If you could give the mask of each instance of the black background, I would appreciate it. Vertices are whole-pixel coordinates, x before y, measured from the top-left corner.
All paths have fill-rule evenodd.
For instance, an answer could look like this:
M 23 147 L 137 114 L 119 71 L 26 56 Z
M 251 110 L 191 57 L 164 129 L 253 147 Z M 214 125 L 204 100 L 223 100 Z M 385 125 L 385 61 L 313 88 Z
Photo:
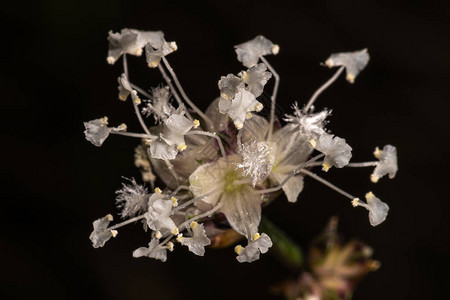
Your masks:
M 334 72 L 318 65 L 331 53 L 368 48 L 372 58 L 353 86 L 342 78 L 320 97 L 316 107 L 334 109 L 328 128 L 335 134 L 345 138 L 353 148 L 353 161 L 371 160 L 373 148 L 389 143 L 397 146 L 399 154 L 399 172 L 394 180 L 382 179 L 376 186 L 369 182 L 370 170 L 356 169 L 332 170 L 323 176 L 352 193 L 362 197 L 369 189 L 391 206 L 387 222 L 372 229 L 364 209 L 353 209 L 346 199 L 311 180 L 306 180 L 305 188 L 296 204 L 290 204 L 282 198 L 263 212 L 304 247 L 321 230 L 329 217 L 337 214 L 340 218 L 340 229 L 347 238 L 358 237 L 375 248 L 374 257 L 383 263 L 379 271 L 369 274 L 356 290 L 355 299 L 443 299 L 449 296 L 447 283 L 449 270 L 448 213 L 448 113 L 450 66 L 449 5 L 444 1 L 186 1 L 182 2 L 168 1 L 50 1 L 14 2 L 1 6 L 2 37 L 0 77 L 2 124 L 1 170 L 3 174 L 0 254 L 1 264 L 0 295 L 2 299 L 48 298 L 55 299 L 278 299 L 267 292 L 268 287 L 289 274 L 269 254 L 253 264 L 238 264 L 232 249 L 206 251 L 205 258 L 197 257 L 179 246 L 165 264 L 151 259 L 132 259 L 131 251 L 147 244 L 149 237 L 136 226 L 125 227 L 105 248 L 93 249 L 88 238 L 93 220 L 110 212 L 115 214 L 114 191 L 120 187 L 121 176 L 140 178 L 133 164 L 133 149 L 138 141 L 113 136 L 99 149 L 84 140 L 82 122 L 108 115 L 112 124 L 127 123 L 131 132 L 139 130 L 131 105 L 117 100 L 116 79 L 121 72 L 120 64 L 110 66 L 106 64 L 107 32 L 127 27 L 148 30 L 164 30 L 167 40 L 176 40 L 179 50 L 168 57 L 189 96 L 203 109 L 218 95 L 217 82 L 221 75 L 238 72 L 243 68 L 236 59 L 232 46 L 262 34 L 281 46 L 279 56 L 267 57 L 281 76 L 278 114 L 289 112 L 292 101 L 303 103 Z M 130 57 L 130 75 L 139 85 L 148 88 L 162 82 L 158 72 L 145 67 L 144 58 Z

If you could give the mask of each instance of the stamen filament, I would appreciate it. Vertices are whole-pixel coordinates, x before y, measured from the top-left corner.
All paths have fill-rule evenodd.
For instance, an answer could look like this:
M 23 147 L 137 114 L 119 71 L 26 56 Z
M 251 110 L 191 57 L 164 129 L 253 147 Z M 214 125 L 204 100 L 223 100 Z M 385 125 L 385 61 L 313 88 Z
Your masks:
M 309 176 L 325 185 L 339 193 L 343 195 L 351 200 L 353 200 L 357 197 L 355 197 L 339 188 L 333 184 L 315 174 L 307 170 L 302 169 L 300 172 L 304 174 Z
M 172 209 L 171 214 L 173 214 L 182 209 L 190 205 L 203 198 L 207 197 L 211 195 L 219 190 L 219 188 L 215 188 L 217 189 L 214 189 L 209 192 L 194 198 L 182 204 L 177 206 L 176 208 Z
M 184 135 L 203 135 L 212 137 L 216 139 L 218 143 L 221 153 L 222 157 L 226 157 L 227 156 L 222 142 L 219 136 L 216 135 L 216 133 L 213 133 L 205 131 L 191 131 L 189 132 L 188 132 Z
M 378 165 L 379 162 L 375 161 L 372 161 L 368 162 L 360 162 L 350 163 L 345 166 L 346 167 L 356 167 L 354 168 L 361 167 L 372 167 Z M 322 166 L 323 162 L 316 162 L 310 165 L 310 166 L 314 167 L 318 166 Z
M 166 67 L 171 75 L 175 83 L 183 98 L 190 107 L 211 127 L 209 128 L 213 128 L 213 123 L 210 118 L 205 115 L 188 97 L 185 92 L 180 83 L 175 73 L 171 67 L 168 61 L 165 57 L 162 57 L 163 62 Z
M 278 186 L 266 189 L 253 191 L 257 194 L 264 194 L 274 192 L 279 190 L 294 176 L 300 172 L 302 172 L 303 168 L 307 167 L 308 166 L 313 162 L 319 159 L 325 155 L 323 154 L 319 154 L 313 158 L 301 164 L 296 168 L 290 172 L 290 173 Z
M 129 224 L 144 218 L 145 216 L 145 214 L 143 214 L 138 216 L 127 220 L 117 224 L 108 228 L 108 230 L 113 230 Z
M 148 139 L 156 139 L 157 137 L 157 136 L 145 134 L 135 133 L 128 132 L 116 131 L 111 131 L 111 134 L 115 134 L 125 136 L 137 138 Z
M 316 91 L 310 99 L 305 107 L 304 106 L 303 112 L 306 113 L 307 113 L 310 108 L 313 104 L 319 95 L 333 83 L 339 76 L 343 71 L 345 67 L 343 66 L 341 67 L 340 67 L 334 75 L 317 90 Z
M 131 87 L 137 91 L 141 94 L 149 99 L 153 98 L 152 97 L 150 94 L 143 89 L 136 85 L 130 82 Z
M 275 116 L 275 109 L 276 99 L 280 81 L 280 77 L 273 67 L 270 64 L 263 56 L 260 56 L 261 61 L 264 63 L 273 75 L 275 79 L 275 82 L 272 95 L 271 98 L 271 109 L 270 114 L 269 129 L 268 136 L 267 140 L 270 140 L 272 135 L 273 127 Z

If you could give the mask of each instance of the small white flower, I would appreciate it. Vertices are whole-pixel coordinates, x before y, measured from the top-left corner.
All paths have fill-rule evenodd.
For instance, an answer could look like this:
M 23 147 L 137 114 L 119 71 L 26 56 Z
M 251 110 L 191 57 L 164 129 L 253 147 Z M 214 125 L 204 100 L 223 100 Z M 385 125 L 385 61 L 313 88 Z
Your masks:
M 149 247 L 141 247 L 133 251 L 133 257 L 138 258 L 144 256 L 160 260 L 164 263 L 167 259 L 167 247 L 160 246 L 158 239 L 154 238 L 153 237 L 150 243 L 149 242 Z
M 243 65 L 249 68 L 253 66 L 258 63 L 260 56 L 264 56 L 270 54 L 274 54 L 274 55 L 278 54 L 279 50 L 279 46 L 274 44 L 269 40 L 262 35 L 258 35 L 253 39 L 244 43 L 235 46 L 235 50 L 237 55 L 238 60 L 243 63 Z
M 379 160 L 379 162 L 371 175 L 371 181 L 375 183 L 381 178 L 389 173 L 389 178 L 394 178 L 398 169 L 397 160 L 397 151 L 395 146 L 389 145 L 385 145 L 381 151 L 377 147 L 374 153 L 375 157 Z
M 241 89 L 245 87 L 245 84 L 243 79 L 234 75 L 235 74 L 228 74 L 226 77 L 222 76 L 218 83 L 218 85 L 220 92 L 221 97 L 228 101 L 232 100 L 239 91 Z M 221 111 L 223 113 L 227 113 L 222 111 Z M 219 106 L 220 108 L 220 103 Z
M 174 222 L 170 217 L 172 208 L 173 208 L 171 200 L 165 200 L 154 194 L 158 193 L 152 194 L 153 198 L 150 198 L 148 212 L 144 214 L 147 221 L 147 225 L 154 231 L 160 231 L 164 235 L 169 234 L 175 232 L 177 228 Z M 154 198 L 158 198 L 155 200 Z
M 184 111 L 179 108 L 176 112 L 171 115 L 164 123 L 163 131 L 158 139 L 150 142 L 150 154 L 152 158 L 161 159 L 175 159 L 175 158 L 179 151 L 184 151 L 187 147 L 185 142 L 184 135 L 191 129 L 196 125 L 191 121 L 184 116 Z
M 250 92 L 256 97 L 258 97 L 262 94 L 264 87 L 268 80 L 272 77 L 271 73 L 266 71 L 267 69 L 266 64 L 260 63 L 252 67 L 246 71 L 242 71 L 238 74 L 247 85 L 246 89 Z
M 263 233 L 260 236 L 257 232 L 252 240 L 245 248 L 239 245 L 235 247 L 235 252 L 239 255 L 235 258 L 241 263 L 246 262 L 252 262 L 258 260 L 260 257 L 260 253 L 265 254 L 268 250 L 273 244 L 270 238 L 267 234 Z
M 163 32 L 159 31 L 141 31 L 133 29 L 122 29 L 120 33 L 114 33 L 110 30 L 108 38 L 109 44 L 109 48 L 107 60 L 109 64 L 113 64 L 119 59 L 121 55 L 125 53 L 133 55 L 138 56 L 142 55 L 142 48 L 149 42 L 154 48 L 160 48 L 164 42 L 164 36 Z
M 360 202 L 359 199 L 356 199 L 351 203 L 355 206 L 361 206 L 366 208 L 369 212 L 369 221 L 372 226 L 376 226 L 383 222 L 386 218 L 389 210 L 389 206 L 378 198 L 371 192 L 368 192 L 365 196 L 367 203 Z
M 120 214 L 122 218 L 130 217 L 134 217 L 138 214 L 142 213 L 148 209 L 148 203 L 150 195 L 145 187 L 136 183 L 135 179 L 130 179 L 131 184 L 122 183 L 122 189 L 116 191 L 117 196 L 116 201 L 118 208 L 121 208 L 121 212 Z
M 126 131 L 126 126 L 127 125 L 123 124 L 117 127 L 108 127 L 108 118 L 106 117 L 96 119 L 88 122 L 84 122 L 85 129 L 84 133 L 86 139 L 99 148 L 107 138 L 112 131 Z
M 253 188 L 258 183 L 262 182 L 270 173 L 274 164 L 275 157 L 274 152 L 271 146 L 264 142 L 257 143 L 254 139 L 250 143 L 242 145 L 242 148 L 240 152 L 242 159 L 242 163 L 237 164 L 237 168 L 243 169 L 244 176 L 251 176 Z
M 250 92 L 242 88 L 241 88 L 235 96 L 231 101 L 224 100 L 225 101 L 231 102 L 227 110 L 221 108 L 221 113 L 226 112 L 233 121 L 235 125 L 238 130 L 242 129 L 243 126 L 246 119 L 248 119 L 249 113 L 256 111 L 260 111 L 263 107 L 261 103 L 257 101 L 254 95 Z M 220 102 L 219 107 L 220 109 Z
M 94 229 L 89 238 L 90 238 L 94 248 L 96 248 L 103 247 L 106 242 L 112 237 L 114 237 L 118 234 L 116 230 L 108 230 L 108 227 L 113 218 L 111 214 L 109 214 L 104 217 L 100 218 L 93 222 L 93 227 Z
M 358 51 L 352 52 L 337 53 L 333 54 L 325 61 L 325 65 L 331 68 L 337 66 L 345 66 L 347 75 L 346 76 L 347 81 L 353 83 L 355 78 L 359 73 L 363 69 L 364 69 L 368 62 L 370 58 L 366 48 Z
M 162 58 L 163 57 L 177 50 L 177 46 L 175 42 L 168 42 L 164 41 L 160 47 L 154 47 L 152 44 L 148 43 L 145 47 L 146 59 L 147 63 L 150 68 L 154 68 L 158 66 Z
M 326 171 L 333 166 L 341 168 L 348 164 L 351 158 L 352 154 L 351 155 L 352 148 L 346 143 L 344 139 L 325 133 L 320 136 L 318 140 L 312 140 L 311 145 L 317 150 L 325 154 L 323 165 L 323 170 Z
M 193 235 L 192 237 L 188 237 L 180 236 L 181 237 L 176 239 L 183 245 L 188 246 L 189 250 L 190 251 L 199 256 L 203 256 L 205 252 L 205 248 L 204 247 L 211 244 L 210 240 L 207 236 L 203 224 L 198 224 L 197 222 L 193 221 L 191 224 Z

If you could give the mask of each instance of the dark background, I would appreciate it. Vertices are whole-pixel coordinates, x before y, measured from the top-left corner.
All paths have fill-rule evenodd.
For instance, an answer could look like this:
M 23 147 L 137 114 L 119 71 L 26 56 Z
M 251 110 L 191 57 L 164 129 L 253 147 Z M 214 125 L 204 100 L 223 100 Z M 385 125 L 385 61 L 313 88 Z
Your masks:
M 238 264 L 232 249 L 208 250 L 203 258 L 197 257 L 179 246 L 165 264 L 155 260 L 131 258 L 131 251 L 147 244 L 149 237 L 136 226 L 125 227 L 105 248 L 93 249 L 88 238 L 93 220 L 110 212 L 115 214 L 114 191 L 120 187 L 121 176 L 140 178 L 133 164 L 133 149 L 138 140 L 111 137 L 100 150 L 84 140 L 82 122 L 107 115 L 115 125 L 126 121 L 131 131 L 139 129 L 130 104 L 117 101 L 116 78 L 121 72 L 120 64 L 110 66 L 106 64 L 107 32 L 127 27 L 148 30 L 164 30 L 167 40 L 176 40 L 180 49 L 168 57 L 189 96 L 203 109 L 218 95 L 217 82 L 221 75 L 238 72 L 243 68 L 236 59 L 232 46 L 262 34 L 281 46 L 279 56 L 267 57 L 281 76 L 278 115 L 289 112 L 292 101 L 303 103 L 334 72 L 318 65 L 331 53 L 368 47 L 371 57 L 369 65 L 351 86 L 342 78 L 320 97 L 316 107 L 334 109 L 328 128 L 337 135 L 345 138 L 353 148 L 353 161 L 371 160 L 373 148 L 389 143 L 397 146 L 399 154 L 399 172 L 394 180 L 382 179 L 376 186 L 369 182 L 370 169 L 333 170 L 323 176 L 352 193 L 362 197 L 369 189 L 391 206 L 387 222 L 372 229 L 364 209 L 353 209 L 345 198 L 308 179 L 298 202 L 292 205 L 281 199 L 263 212 L 305 247 L 321 230 L 330 216 L 338 215 L 343 236 L 360 238 L 375 248 L 374 257 L 383 263 L 379 271 L 369 274 L 356 290 L 355 299 L 448 299 L 449 246 L 448 239 L 448 175 L 442 175 L 449 166 L 447 108 L 450 72 L 449 6 L 446 1 L 186 1 L 141 1 L 50 1 L 14 2 L 1 6 L 2 46 L 0 80 L 2 123 L 1 171 L 3 175 L 0 254 L 1 259 L 0 298 L 5 299 L 45 298 L 50 299 L 256 299 L 279 299 L 267 293 L 267 288 L 287 276 L 288 272 L 269 255 L 252 264 Z M 162 82 L 158 72 L 145 67 L 144 58 L 130 57 L 130 75 L 139 85 L 148 88 Z

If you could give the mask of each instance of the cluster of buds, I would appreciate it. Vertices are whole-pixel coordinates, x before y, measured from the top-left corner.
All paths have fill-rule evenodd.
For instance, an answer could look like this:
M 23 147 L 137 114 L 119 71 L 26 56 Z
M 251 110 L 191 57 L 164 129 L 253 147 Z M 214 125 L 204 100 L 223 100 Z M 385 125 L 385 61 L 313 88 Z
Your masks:
M 166 42 L 163 32 L 124 29 L 119 33 L 109 33 L 109 50 L 107 60 L 111 65 L 122 57 L 124 71 L 118 78 L 118 96 L 121 101 L 130 99 L 143 132 L 128 132 L 125 124 L 115 127 L 108 127 L 107 117 L 84 122 L 86 139 L 96 146 L 101 146 L 110 134 L 119 135 L 141 139 L 141 144 L 136 148 L 135 162 L 142 172 L 143 185 L 131 179 L 118 191 L 116 200 L 123 222 L 110 226 L 111 214 L 94 221 L 94 230 L 90 237 L 94 247 L 102 247 L 108 239 L 117 235 L 117 229 L 130 223 L 143 222 L 145 230 L 151 229 L 151 237 L 148 247 L 140 247 L 132 253 L 134 257 L 146 256 L 166 261 L 167 250 L 172 251 L 177 243 L 186 246 L 194 254 L 202 256 L 213 238 L 229 227 L 247 239 L 248 245 L 235 247 L 238 262 L 250 262 L 256 260 L 273 245 L 269 235 L 258 231 L 262 208 L 282 191 L 290 202 L 295 202 L 303 188 L 305 175 L 315 179 L 348 198 L 354 206 L 361 206 L 369 210 L 369 221 L 374 227 L 385 220 L 389 207 L 371 193 L 366 194 L 367 202 L 362 201 L 315 174 L 311 170 L 318 166 L 327 171 L 334 167 L 376 167 L 371 177 L 374 183 L 387 174 L 393 179 L 397 170 L 396 148 L 390 145 L 374 152 L 379 161 L 356 163 L 350 163 L 352 149 L 343 138 L 332 135 L 325 128 L 326 119 L 330 114 L 329 110 L 314 111 L 314 104 L 318 96 L 346 70 L 348 80 L 351 84 L 370 59 L 367 50 L 334 54 L 324 62 L 327 67 L 339 67 L 333 77 L 319 88 L 303 108 L 294 103 L 293 113 L 284 116 L 285 125 L 275 116 L 275 106 L 280 77 L 264 56 L 278 54 L 280 47 L 264 37 L 259 36 L 235 47 L 238 59 L 247 68 L 238 73 L 222 76 L 218 82 L 219 96 L 213 100 L 205 112 L 201 111 L 186 94 L 166 57 L 177 49 L 176 42 Z M 139 56 L 145 53 L 148 67 L 158 69 L 167 85 L 146 90 L 135 85 L 129 76 L 127 55 Z M 256 114 L 262 110 L 263 104 L 256 99 L 262 95 L 265 84 L 274 77 L 269 119 Z M 165 188 L 155 187 L 156 181 Z

